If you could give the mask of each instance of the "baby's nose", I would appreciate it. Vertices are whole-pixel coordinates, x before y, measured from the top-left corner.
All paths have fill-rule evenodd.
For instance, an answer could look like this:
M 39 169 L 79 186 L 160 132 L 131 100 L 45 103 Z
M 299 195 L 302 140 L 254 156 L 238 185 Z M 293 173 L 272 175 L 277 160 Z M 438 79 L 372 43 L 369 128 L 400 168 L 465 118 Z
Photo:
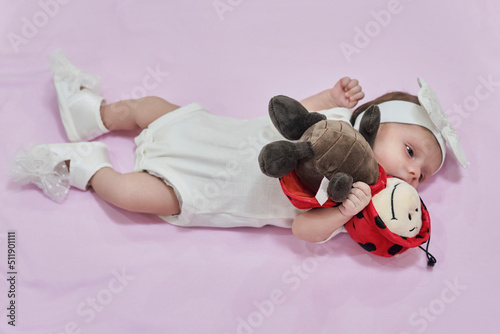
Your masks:
M 418 187 L 419 183 L 419 179 L 417 178 L 413 178 L 408 181 L 406 182 L 408 183 L 413 187 L 416 189 Z
M 420 177 L 420 169 L 417 167 L 419 166 L 409 166 L 408 171 L 407 180 L 404 180 L 415 188 L 418 186 Z

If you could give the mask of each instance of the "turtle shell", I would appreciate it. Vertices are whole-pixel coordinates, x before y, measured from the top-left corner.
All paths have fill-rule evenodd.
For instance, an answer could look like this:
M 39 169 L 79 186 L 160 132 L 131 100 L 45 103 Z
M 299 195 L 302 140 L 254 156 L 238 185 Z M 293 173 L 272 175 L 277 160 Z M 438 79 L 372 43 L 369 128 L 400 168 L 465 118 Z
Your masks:
M 328 120 L 324 120 L 316 123 L 305 131 L 298 142 L 310 142 L 314 153 L 312 158 L 299 160 L 295 169 L 297 175 L 302 182 L 313 191 L 317 191 L 324 176 L 329 179 L 337 172 L 343 172 L 353 177 L 353 182 L 361 181 L 373 186 L 377 181 L 379 173 L 378 164 L 374 156 L 373 150 L 363 136 L 348 123 L 343 121 Z

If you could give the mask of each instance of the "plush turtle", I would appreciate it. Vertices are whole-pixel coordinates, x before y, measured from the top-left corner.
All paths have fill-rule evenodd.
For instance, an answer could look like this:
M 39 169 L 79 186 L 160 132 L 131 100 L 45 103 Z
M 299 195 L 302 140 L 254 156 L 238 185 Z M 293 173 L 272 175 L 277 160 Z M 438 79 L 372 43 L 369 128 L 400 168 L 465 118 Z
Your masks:
M 293 142 L 283 140 L 270 143 L 261 150 L 259 157 L 259 162 L 262 172 L 270 177 L 281 178 L 293 171 L 303 185 L 315 194 L 325 176 L 329 181 L 327 194 L 334 202 L 341 203 L 346 199 L 354 182 L 361 181 L 371 185 L 375 184 L 379 178 L 379 167 L 373 153 L 372 147 L 380 122 L 380 112 L 378 106 L 373 105 L 365 113 L 358 133 L 348 122 L 327 120 L 325 115 L 319 113 L 307 111 L 301 103 L 287 96 L 280 95 L 274 97 L 270 100 L 269 109 L 270 118 L 277 129 L 285 138 L 297 141 Z
M 258 158 L 262 172 L 271 177 L 279 178 L 283 190 L 294 206 L 300 209 L 337 206 L 346 199 L 354 182 L 361 181 L 370 185 L 372 199 L 364 209 L 344 225 L 351 238 L 367 251 L 380 256 L 389 257 L 399 254 L 410 248 L 419 247 L 430 239 L 430 220 L 428 212 L 415 189 L 405 181 L 387 176 L 384 170 L 376 161 L 372 149 L 380 123 L 380 111 L 377 105 L 370 106 L 364 114 L 359 131 L 355 130 L 348 122 L 329 120 L 322 114 L 307 111 L 300 102 L 288 97 L 282 95 L 271 98 L 269 105 L 270 117 L 277 130 L 286 138 L 295 142 L 283 140 L 270 143 L 263 147 Z M 327 200 L 317 201 L 326 181 Z M 429 266 L 433 266 L 437 260 L 426 250 Z

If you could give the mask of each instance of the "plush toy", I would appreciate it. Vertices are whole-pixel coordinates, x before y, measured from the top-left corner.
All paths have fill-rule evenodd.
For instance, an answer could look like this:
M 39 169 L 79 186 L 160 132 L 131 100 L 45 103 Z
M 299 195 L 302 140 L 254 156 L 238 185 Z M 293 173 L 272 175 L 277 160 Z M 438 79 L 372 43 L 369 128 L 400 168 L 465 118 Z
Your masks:
M 430 239 L 430 218 L 427 209 L 414 188 L 404 181 L 397 178 L 388 177 L 384 188 L 374 194 L 369 204 L 359 213 L 344 225 L 351 238 L 367 251 L 379 256 L 390 257 L 403 252 L 410 248 L 419 247 Z M 428 265 L 433 266 L 437 260 L 425 249 L 428 260 Z
M 271 177 L 282 178 L 292 172 L 287 178 L 297 177 L 309 190 L 316 193 L 325 176 L 328 180 L 328 194 L 331 200 L 340 203 L 346 199 L 354 181 L 362 181 L 370 185 L 375 184 L 379 178 L 379 168 L 370 145 L 373 144 L 380 122 L 380 112 L 377 106 L 370 107 L 365 113 L 358 133 L 348 122 L 326 120 L 326 116 L 315 112 L 309 113 L 297 100 L 284 96 L 276 96 L 269 102 L 269 112 L 271 120 L 279 132 L 287 139 L 298 141 L 292 142 L 283 140 L 274 142 L 267 145 L 260 151 L 259 162 L 262 172 Z
M 375 160 L 372 148 L 380 122 L 380 110 L 376 105 L 372 106 L 364 113 L 359 132 L 348 123 L 341 121 L 327 120 L 323 114 L 307 111 L 297 100 L 281 95 L 272 98 L 269 104 L 270 117 L 277 130 L 286 138 L 295 142 L 283 140 L 270 143 L 263 147 L 258 158 L 262 172 L 271 177 L 279 178 L 283 190 L 294 206 L 300 209 L 337 206 L 346 199 L 354 182 L 361 181 L 369 184 L 373 198 L 366 208 L 344 225 L 353 240 L 366 250 L 374 254 L 387 257 L 402 253 L 409 248 L 420 246 L 430 238 L 430 221 L 428 212 L 415 189 L 405 182 L 396 178 L 388 178 L 383 169 Z M 426 250 L 429 265 L 434 265 L 435 260 Z M 321 199 L 321 193 L 327 194 Z

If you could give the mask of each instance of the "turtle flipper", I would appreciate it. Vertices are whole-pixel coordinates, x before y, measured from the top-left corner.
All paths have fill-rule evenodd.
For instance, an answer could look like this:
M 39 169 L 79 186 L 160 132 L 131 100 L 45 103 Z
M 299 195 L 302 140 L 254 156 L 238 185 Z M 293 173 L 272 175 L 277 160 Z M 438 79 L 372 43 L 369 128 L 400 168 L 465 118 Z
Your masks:
M 281 134 L 286 138 L 290 140 L 298 140 L 309 127 L 318 122 L 327 118 L 322 114 L 314 112 L 309 112 L 299 101 L 283 95 L 279 95 L 272 98 L 269 103 L 269 115 L 274 125 Z
M 347 198 L 352 187 L 353 181 L 352 176 L 341 172 L 337 172 L 339 173 L 334 174 L 329 181 L 329 184 L 327 189 L 327 193 L 330 198 L 335 202 L 339 203 L 343 202 Z
M 290 173 L 296 166 L 298 160 L 305 158 L 311 158 L 314 154 L 310 142 L 301 142 L 295 143 L 283 140 L 283 141 L 272 142 L 263 147 L 258 158 L 261 171 L 268 176 L 278 178 Z
M 359 132 L 365 139 L 373 149 L 374 142 L 379 128 L 380 122 L 380 108 L 376 105 L 372 105 L 365 111 L 360 123 Z

